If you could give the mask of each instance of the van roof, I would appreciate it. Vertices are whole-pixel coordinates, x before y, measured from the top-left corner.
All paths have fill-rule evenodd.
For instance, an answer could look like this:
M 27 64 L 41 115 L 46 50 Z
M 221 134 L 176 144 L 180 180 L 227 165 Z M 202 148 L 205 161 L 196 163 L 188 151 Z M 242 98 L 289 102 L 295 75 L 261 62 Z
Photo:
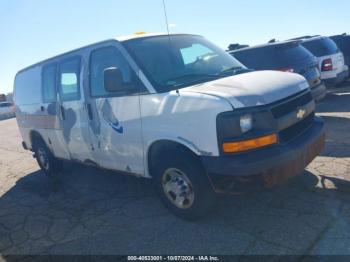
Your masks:
M 37 66 L 41 64 L 60 57 L 66 55 L 91 47 L 98 44 L 106 43 L 114 41 L 122 42 L 130 40 L 139 38 L 143 38 L 157 36 L 167 36 L 168 34 L 166 33 L 135 33 L 135 34 L 123 36 L 120 36 L 113 38 L 108 39 L 84 46 L 80 47 L 64 53 L 59 54 L 41 61 L 37 62 L 18 71 L 16 75 L 33 67 Z M 192 34 L 174 33 L 169 34 L 171 35 L 190 35 Z
M 165 36 L 169 34 L 165 33 L 145 33 L 141 32 L 139 33 L 135 33 L 130 35 L 120 36 L 119 36 L 114 39 L 120 42 L 126 41 L 139 38 L 143 38 L 157 36 Z M 173 33 L 169 35 L 179 35 Z

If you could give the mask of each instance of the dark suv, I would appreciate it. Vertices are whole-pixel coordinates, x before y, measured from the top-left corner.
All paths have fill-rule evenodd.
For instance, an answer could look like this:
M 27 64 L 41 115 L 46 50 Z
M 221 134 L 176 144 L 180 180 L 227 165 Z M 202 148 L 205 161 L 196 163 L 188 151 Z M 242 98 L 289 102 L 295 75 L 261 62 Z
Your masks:
M 326 94 L 326 88 L 321 80 L 320 72 L 318 68 L 318 61 L 308 50 L 303 47 L 296 41 L 277 42 L 271 41 L 270 43 L 262 45 L 239 49 L 233 51 L 229 51 L 229 53 L 250 69 L 259 70 L 275 70 L 298 73 L 305 77 L 309 83 L 313 97 L 317 101 L 318 101 L 324 98 Z
M 350 35 L 344 34 L 340 35 L 335 35 L 330 37 L 337 45 L 338 47 L 342 52 L 344 56 L 345 63 L 349 68 L 350 66 Z

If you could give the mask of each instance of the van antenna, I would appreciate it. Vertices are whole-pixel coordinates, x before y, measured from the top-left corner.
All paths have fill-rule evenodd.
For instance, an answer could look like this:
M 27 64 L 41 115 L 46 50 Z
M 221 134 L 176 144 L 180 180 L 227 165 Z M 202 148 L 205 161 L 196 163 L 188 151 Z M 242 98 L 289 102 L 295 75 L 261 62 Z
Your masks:
M 170 33 L 168 19 L 166 9 L 165 0 L 162 0 L 163 4 L 163 7 L 165 19 L 166 27 L 168 36 L 168 40 L 170 49 L 171 49 L 171 44 Z M 176 92 L 179 96 L 179 91 L 180 90 L 176 89 Z
M 168 35 L 170 35 L 169 27 L 167 14 L 166 9 L 165 0 L 163 0 L 163 6 L 165 19 L 167 31 Z

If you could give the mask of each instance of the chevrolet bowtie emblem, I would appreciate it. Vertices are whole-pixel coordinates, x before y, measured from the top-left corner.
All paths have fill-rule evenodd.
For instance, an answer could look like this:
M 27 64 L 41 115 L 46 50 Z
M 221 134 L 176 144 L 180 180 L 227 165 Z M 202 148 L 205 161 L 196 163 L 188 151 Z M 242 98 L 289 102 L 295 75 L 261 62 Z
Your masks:
M 304 109 L 300 109 L 298 110 L 296 115 L 298 119 L 303 119 L 306 113 L 306 111 Z

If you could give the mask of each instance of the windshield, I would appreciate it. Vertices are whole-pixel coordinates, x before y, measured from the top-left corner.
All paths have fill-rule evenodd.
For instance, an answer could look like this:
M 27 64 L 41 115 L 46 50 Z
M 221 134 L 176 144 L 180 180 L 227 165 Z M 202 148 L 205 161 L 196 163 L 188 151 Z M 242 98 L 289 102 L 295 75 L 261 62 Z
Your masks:
M 234 58 L 221 49 L 217 47 L 200 36 L 186 35 L 167 35 L 165 36 L 158 36 L 134 39 L 123 42 L 123 44 L 153 85 L 157 92 L 163 92 L 181 88 L 235 74 L 245 72 L 246 68 Z

